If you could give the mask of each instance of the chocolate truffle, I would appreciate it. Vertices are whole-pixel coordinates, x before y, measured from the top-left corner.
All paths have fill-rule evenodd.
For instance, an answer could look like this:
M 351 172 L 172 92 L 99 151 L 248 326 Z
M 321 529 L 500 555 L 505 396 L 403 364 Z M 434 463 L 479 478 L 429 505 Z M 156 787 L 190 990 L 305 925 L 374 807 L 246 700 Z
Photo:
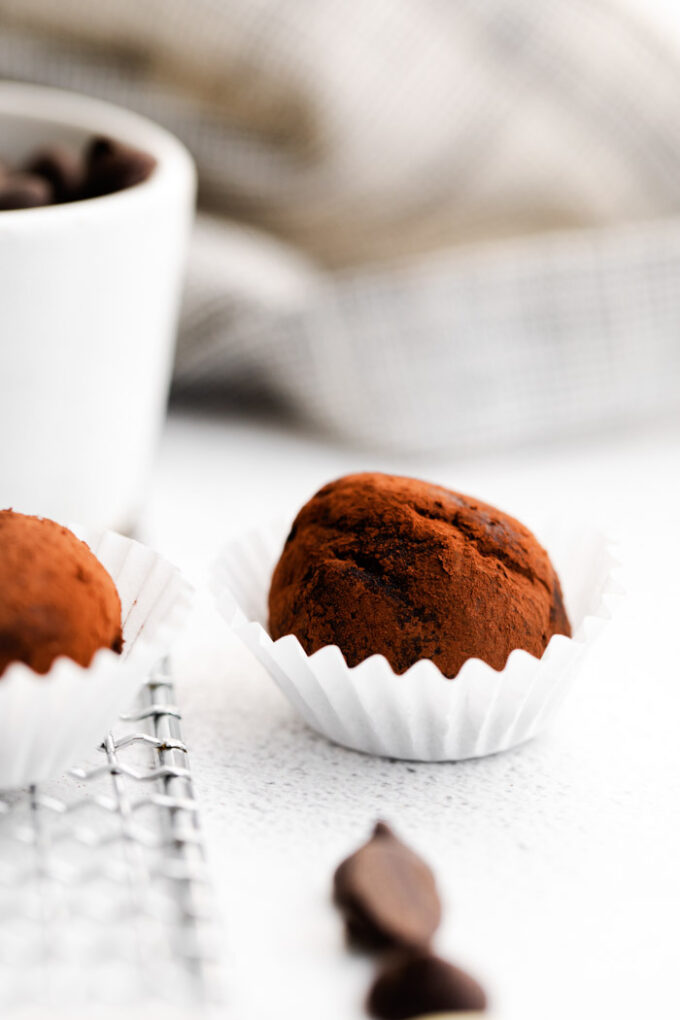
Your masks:
M 48 182 L 38 175 L 26 173 L 17 173 L 4 176 L 0 181 L 0 211 L 12 211 L 49 205 L 53 197 L 51 188 Z
M 2 510 L 0 514 L 0 676 L 12 662 L 22 661 L 38 673 L 45 674 L 57 656 L 66 656 L 87 667 L 98 648 L 109 648 L 116 652 L 122 650 L 121 603 L 114 582 L 86 544 L 67 529 L 50 520 Z
M 269 595 L 269 630 L 274 639 L 294 633 L 309 655 L 326 645 L 337 644 L 351 667 L 377 652 L 384 655 L 398 674 L 423 658 L 431 659 L 447 677 L 454 677 L 468 658 L 479 657 L 500 671 L 512 650 L 520 648 L 539 658 L 554 634 L 571 635 L 559 580 L 547 554 L 530 531 L 517 520 L 483 502 L 436 485 L 413 479 L 374 473 L 349 475 L 323 487 L 298 513 L 274 572 Z

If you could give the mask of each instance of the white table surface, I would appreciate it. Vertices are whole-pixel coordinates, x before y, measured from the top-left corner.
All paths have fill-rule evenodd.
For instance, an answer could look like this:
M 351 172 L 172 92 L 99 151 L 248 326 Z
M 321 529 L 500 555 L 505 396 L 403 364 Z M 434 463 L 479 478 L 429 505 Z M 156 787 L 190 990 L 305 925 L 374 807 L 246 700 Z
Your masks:
M 393 470 L 436 480 L 494 503 L 528 521 L 553 513 L 592 518 L 619 540 L 626 599 L 594 651 L 557 725 L 531 745 L 488 759 L 456 764 L 412 764 L 373 759 L 331 745 L 303 726 L 263 671 L 223 628 L 204 596 L 176 654 L 180 696 L 224 933 L 224 980 L 229 1016 L 244 1020 L 359 1020 L 371 973 L 371 963 L 344 950 L 341 923 L 328 897 L 332 872 L 339 860 L 365 837 L 377 816 L 389 820 L 435 867 L 445 903 L 445 920 L 437 939 L 438 950 L 474 971 L 487 986 L 502 1020 L 674 1017 L 680 1015 L 677 963 L 680 908 L 680 690 L 676 646 L 680 617 L 680 423 L 564 445 L 458 461 L 410 462 L 349 450 L 272 423 L 174 413 L 168 421 L 144 516 L 142 536 L 172 558 L 199 584 L 224 539 L 283 511 L 292 513 L 324 481 L 353 469 Z

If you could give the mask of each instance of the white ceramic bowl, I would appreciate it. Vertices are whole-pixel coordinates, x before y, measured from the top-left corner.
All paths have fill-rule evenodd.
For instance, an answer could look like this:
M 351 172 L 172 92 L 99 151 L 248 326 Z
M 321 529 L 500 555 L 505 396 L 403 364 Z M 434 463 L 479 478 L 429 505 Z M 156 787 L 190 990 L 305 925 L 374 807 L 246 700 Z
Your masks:
M 158 166 L 146 182 L 110 195 L 57 206 L 0 212 L 0 455 L 0 505 L 65 520 L 77 519 L 89 526 L 128 529 L 134 520 L 165 411 L 186 246 L 194 208 L 195 172 L 189 153 L 173 136 L 147 120 L 109 104 L 62 91 L 0 81 L 0 159 L 15 165 L 41 146 L 57 141 L 79 146 L 95 134 L 108 135 L 154 155 Z

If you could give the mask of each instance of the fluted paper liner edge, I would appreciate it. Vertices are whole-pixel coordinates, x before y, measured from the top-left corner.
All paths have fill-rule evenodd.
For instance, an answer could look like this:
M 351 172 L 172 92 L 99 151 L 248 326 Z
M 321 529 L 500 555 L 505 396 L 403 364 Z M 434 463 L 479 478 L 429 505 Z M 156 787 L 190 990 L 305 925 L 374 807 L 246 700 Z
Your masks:
M 11 665 L 0 680 L 0 790 L 14 789 L 58 776 L 93 750 L 132 701 L 153 666 L 168 650 L 178 628 L 189 611 L 192 589 L 177 569 L 149 547 L 111 531 L 98 531 L 71 525 L 73 531 L 86 542 L 111 575 L 121 597 L 124 645 L 121 656 L 106 648 L 98 651 L 86 669 L 64 656 L 56 660 L 47 674 L 41 676 L 21 662 Z
M 374 655 L 353 668 L 348 666 L 338 646 L 327 646 L 308 656 L 293 634 L 273 641 L 267 632 L 267 599 L 271 576 L 287 533 L 286 522 L 277 522 L 251 532 L 226 546 L 214 567 L 212 587 L 219 610 L 228 624 L 269 673 L 293 706 L 313 729 L 339 744 L 368 754 L 422 761 L 458 760 L 492 754 L 518 745 L 534 737 L 551 721 L 566 695 L 582 659 L 608 619 L 623 590 L 615 576 L 617 563 L 608 540 L 593 527 L 556 523 L 541 530 L 540 537 L 559 572 L 574 637 L 553 636 L 540 660 L 519 648 L 511 653 L 500 672 L 479 659 L 469 659 L 454 680 L 445 678 L 433 662 L 423 659 L 399 676 L 382 655 Z

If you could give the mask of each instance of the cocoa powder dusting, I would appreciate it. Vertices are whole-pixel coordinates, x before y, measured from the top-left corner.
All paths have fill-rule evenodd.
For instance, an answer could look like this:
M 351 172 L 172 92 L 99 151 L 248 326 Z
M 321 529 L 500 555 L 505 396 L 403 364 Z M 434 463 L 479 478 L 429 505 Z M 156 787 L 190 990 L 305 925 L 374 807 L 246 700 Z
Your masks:
M 325 645 L 337 644 L 351 667 L 375 653 L 383 654 L 399 674 L 422 658 L 432 659 L 446 676 L 454 677 L 468 658 L 479 657 L 496 669 L 502 669 L 512 649 L 522 648 L 539 658 L 553 634 L 571 635 L 559 581 L 545 550 L 523 524 L 485 503 L 435 485 L 413 479 L 374 473 L 349 475 L 323 487 L 299 512 L 274 572 L 269 597 L 269 627 L 273 639 L 294 633 L 309 655 Z
M 64 655 L 87 667 L 98 648 L 109 648 L 120 653 L 123 644 L 120 599 L 113 580 L 86 544 L 78 539 L 71 531 L 50 520 L 2 510 L 0 514 L 0 676 L 13 661 L 22 661 L 39 673 L 47 673 L 55 658 Z

